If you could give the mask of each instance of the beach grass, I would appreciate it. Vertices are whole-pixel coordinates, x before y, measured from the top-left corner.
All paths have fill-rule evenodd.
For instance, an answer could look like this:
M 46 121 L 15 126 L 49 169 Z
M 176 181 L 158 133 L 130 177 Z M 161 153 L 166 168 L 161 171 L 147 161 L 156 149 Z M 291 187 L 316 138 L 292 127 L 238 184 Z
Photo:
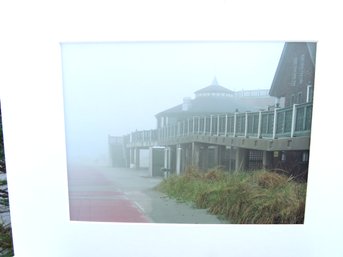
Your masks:
M 201 172 L 190 166 L 183 175 L 177 176 L 172 176 L 164 180 L 158 185 L 157 189 L 165 194 L 180 201 L 193 203 L 198 208 L 205 208 L 211 213 L 231 223 L 238 224 L 303 224 L 304 220 L 306 191 L 307 184 L 294 181 L 292 178 L 278 173 L 263 170 L 244 172 L 226 172 L 220 169 L 213 169 L 206 172 Z

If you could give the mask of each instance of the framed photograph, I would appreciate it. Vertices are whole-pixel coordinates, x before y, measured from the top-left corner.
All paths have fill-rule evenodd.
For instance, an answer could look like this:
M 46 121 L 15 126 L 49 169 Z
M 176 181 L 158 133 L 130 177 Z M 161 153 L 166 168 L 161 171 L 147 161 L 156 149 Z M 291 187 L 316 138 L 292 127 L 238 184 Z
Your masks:
M 339 64 L 334 60 L 340 60 L 341 55 L 339 41 L 334 32 L 338 23 L 328 18 L 324 23 L 327 29 L 323 29 L 323 20 L 315 19 L 322 14 L 324 6 L 309 6 L 305 3 L 297 3 L 297 9 L 291 4 L 282 7 L 257 4 L 253 2 L 232 4 L 227 1 L 203 2 L 190 1 L 186 3 L 172 1 L 164 2 L 150 1 L 142 3 L 138 1 L 106 3 L 95 1 L 91 3 L 57 2 L 37 10 L 23 2 L 26 12 L 20 12 L 20 20 L 15 6 L 8 4 L 4 7 L 6 24 L 11 24 L 4 32 L 4 39 L 1 43 L 1 61 L 2 73 L 0 77 L 3 126 L 13 236 L 15 256 L 216 256 L 324 256 L 341 256 L 342 252 L 340 248 L 343 210 L 340 202 L 342 174 L 339 167 L 340 137 L 330 133 L 340 131 L 339 113 L 340 91 L 339 86 Z M 192 224 L 188 223 L 111 221 L 99 220 L 91 222 L 86 219 L 71 217 L 70 193 L 71 177 L 68 171 L 71 167 L 71 152 L 76 159 L 83 156 L 76 151 L 93 153 L 86 148 L 93 146 L 91 138 L 85 145 L 72 138 L 85 130 L 70 125 L 75 119 L 67 109 L 65 104 L 74 104 L 79 106 L 84 127 L 92 128 L 91 120 L 86 120 L 90 113 L 104 120 L 113 119 L 113 128 L 124 120 L 130 121 L 130 116 L 123 108 L 121 117 L 106 116 L 97 102 L 103 98 L 96 90 L 88 92 L 88 100 L 83 102 L 68 98 L 71 94 L 64 87 L 70 80 L 66 73 L 66 65 L 71 65 L 71 58 L 66 64 L 66 51 L 72 50 L 70 46 L 79 46 L 119 44 L 126 44 L 170 42 L 258 42 L 315 42 L 317 46 L 311 132 L 311 153 L 309 157 L 305 215 L 303 224 L 242 225 L 234 224 Z M 127 91 L 128 84 L 125 89 L 117 88 L 116 94 L 125 93 L 123 98 L 134 103 L 142 97 L 160 98 L 150 89 L 136 96 L 134 86 Z M 212 75 L 205 84 L 188 90 L 190 94 L 210 83 L 220 84 L 221 80 L 214 70 Z M 81 66 L 89 60 L 78 60 L 74 67 L 80 69 L 67 69 L 71 73 L 84 72 L 86 79 L 91 78 Z M 88 161 L 101 163 L 106 157 L 90 155 Z M 88 80 L 78 85 L 78 93 L 86 93 Z M 103 69 L 103 81 L 110 81 L 110 73 Z M 282 152 L 272 152 L 270 157 L 283 159 Z M 164 103 L 161 111 L 173 106 L 173 100 Z M 135 67 L 129 60 L 119 66 Z M 81 192 L 74 192 L 74 199 L 82 199 Z M 112 131 L 106 131 L 105 146 L 109 135 L 115 136 Z M 149 79 L 155 79 L 164 71 L 160 70 Z M 108 59 L 114 58 L 117 54 L 107 54 Z M 124 130 L 119 132 L 120 136 L 130 131 Z M 149 123 L 137 129 L 145 130 Z M 177 95 L 181 100 L 188 95 Z M 129 166 L 138 164 L 130 161 Z M 81 48 L 73 49 L 73 54 Z M 153 75 L 157 67 L 150 71 Z M 291 17 L 304 17 L 297 20 Z M 94 136 L 95 141 L 102 140 Z M 170 98 L 174 97 L 171 89 Z M 149 82 L 143 85 L 148 88 Z M 212 76 L 218 76 L 215 81 Z

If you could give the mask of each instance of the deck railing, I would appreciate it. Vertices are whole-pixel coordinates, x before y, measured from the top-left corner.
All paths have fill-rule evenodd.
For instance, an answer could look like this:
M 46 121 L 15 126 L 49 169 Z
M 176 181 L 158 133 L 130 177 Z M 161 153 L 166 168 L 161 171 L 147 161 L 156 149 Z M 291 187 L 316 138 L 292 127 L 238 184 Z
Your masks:
M 239 137 L 262 138 L 271 139 L 304 136 L 309 136 L 311 131 L 312 109 L 312 103 L 305 103 L 303 104 L 296 104 L 291 107 L 283 108 L 277 108 L 271 111 L 220 114 L 214 115 L 194 116 L 190 118 L 181 120 L 173 124 L 168 125 L 158 129 L 132 132 L 127 140 L 132 144 L 148 144 L 154 142 L 160 142 L 171 141 L 175 138 L 193 135 L 201 135 L 231 137 Z

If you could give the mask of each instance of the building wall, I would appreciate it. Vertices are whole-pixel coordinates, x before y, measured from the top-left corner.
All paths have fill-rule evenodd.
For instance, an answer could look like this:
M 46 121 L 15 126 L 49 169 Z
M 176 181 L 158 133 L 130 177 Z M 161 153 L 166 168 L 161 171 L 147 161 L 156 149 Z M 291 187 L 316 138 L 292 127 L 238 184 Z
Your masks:
M 307 89 L 308 85 L 313 85 L 314 79 L 314 67 L 312 63 L 309 55 L 306 51 L 306 48 L 300 48 L 299 50 L 295 51 L 293 55 L 290 59 L 288 65 L 288 71 L 285 71 L 288 76 L 287 80 L 283 83 L 286 83 L 285 88 L 286 88 L 285 99 L 285 106 L 290 106 L 294 104 L 297 104 L 306 102 L 307 94 Z
M 309 158 L 309 152 L 310 151 L 307 150 L 303 151 L 278 151 L 274 152 L 273 164 L 272 169 L 273 169 L 286 172 L 286 174 L 293 177 L 294 179 L 303 181 L 307 181 L 308 170 Z
M 307 99 L 308 85 L 314 86 L 314 82 L 315 68 L 312 58 L 310 54 L 306 43 L 287 43 L 285 50 L 278 66 L 278 71 L 275 76 L 271 90 L 271 95 L 278 97 L 285 97 L 285 107 L 295 104 L 305 103 Z

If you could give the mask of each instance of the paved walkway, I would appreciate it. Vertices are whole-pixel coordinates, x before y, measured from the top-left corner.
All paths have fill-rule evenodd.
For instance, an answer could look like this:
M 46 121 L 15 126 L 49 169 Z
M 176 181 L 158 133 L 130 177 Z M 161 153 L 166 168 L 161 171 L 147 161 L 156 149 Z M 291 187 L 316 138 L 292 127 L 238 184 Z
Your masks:
M 212 215 L 208 214 L 206 210 L 194 208 L 188 204 L 178 202 L 169 198 L 165 195 L 154 190 L 154 187 L 160 183 L 163 178 L 153 178 L 149 176 L 148 170 L 122 169 L 103 167 L 74 167 L 68 170 L 69 185 L 70 215 L 71 220 L 88 221 L 123 222 L 143 222 L 166 223 L 218 224 L 223 222 Z

